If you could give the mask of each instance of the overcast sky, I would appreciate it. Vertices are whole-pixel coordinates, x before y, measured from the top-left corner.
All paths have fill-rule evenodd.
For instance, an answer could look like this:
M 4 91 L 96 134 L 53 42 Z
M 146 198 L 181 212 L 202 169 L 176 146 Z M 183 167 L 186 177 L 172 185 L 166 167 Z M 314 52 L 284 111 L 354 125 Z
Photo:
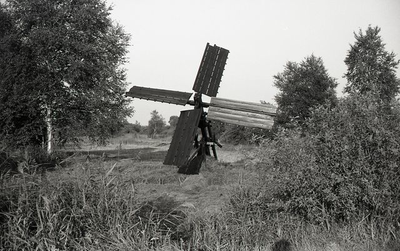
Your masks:
M 177 0 L 108 0 L 114 7 L 112 18 L 125 27 L 125 31 L 131 34 L 131 44 L 129 56 L 130 63 L 126 65 L 128 80 L 133 85 L 191 92 L 198 68 L 207 42 L 226 48 L 230 51 L 219 91 L 218 97 L 255 102 L 262 100 L 274 103 L 274 97 L 278 92 L 273 86 L 273 76 L 282 71 L 287 61 L 299 62 L 311 54 L 322 58 L 329 74 L 340 82 L 336 93 L 341 94 L 346 81 L 343 76 L 346 71 L 344 60 L 351 45 L 355 41 L 353 32 L 367 29 L 368 25 L 378 26 L 382 29 L 380 33 L 388 51 L 393 51 L 399 60 L 400 48 L 400 0 L 302 0 L 205 0 L 199 1 Z M 132 103 L 136 111 L 130 122 L 138 121 L 143 125 L 147 125 L 152 110 L 158 110 L 167 122 L 172 115 L 179 115 L 179 111 L 192 108 L 135 99 Z

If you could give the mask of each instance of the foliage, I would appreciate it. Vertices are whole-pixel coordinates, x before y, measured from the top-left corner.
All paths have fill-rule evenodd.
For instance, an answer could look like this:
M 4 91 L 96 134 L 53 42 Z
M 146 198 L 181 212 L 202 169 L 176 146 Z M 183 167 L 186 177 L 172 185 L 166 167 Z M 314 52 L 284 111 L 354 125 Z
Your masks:
M 151 113 L 151 118 L 148 123 L 148 132 L 147 132 L 149 137 L 153 138 L 158 134 L 160 134 L 163 130 L 165 128 L 166 124 L 165 120 L 162 115 L 160 115 L 158 111 L 154 110 Z
M 226 131 L 226 126 L 229 124 L 217 121 L 211 121 L 211 124 L 210 122 L 212 133 L 217 137 L 215 138 L 220 139 L 222 138 L 225 131 Z
M 8 186 L 0 187 L 0 247 L 9 250 L 97 250 L 106 248 L 108 250 L 144 250 L 150 248 L 165 237 L 182 238 L 190 233 L 178 227 L 186 221 L 186 214 L 181 210 L 177 208 L 177 202 L 171 198 L 162 198 L 144 203 L 139 203 L 134 192 L 134 188 L 130 182 L 126 184 L 111 174 L 115 166 L 106 169 L 99 175 L 94 175 L 89 172 L 85 171 L 73 180 L 50 183 L 35 176 L 25 176 L 23 182 L 18 182 Z M 127 238 L 124 245 L 120 243 L 121 237 Z
M 393 52 L 390 53 L 385 50 L 385 46 L 380 35 L 379 34 L 381 30 L 379 27 L 373 27 L 369 26 L 365 33 L 365 34 L 360 30 L 358 34 L 354 34 L 356 41 L 349 51 L 345 60 L 348 69 L 345 75 L 347 79 L 348 83 L 345 88 L 345 92 L 350 93 L 354 93 L 365 94 L 370 92 L 376 94 L 382 101 L 389 102 L 399 93 L 400 80 L 396 78 L 396 70 L 400 61 L 396 60 Z
M 138 121 L 137 120 L 134 124 L 129 122 L 126 119 L 123 123 L 123 127 L 120 129 L 119 134 L 120 135 L 131 134 L 140 133 L 142 131 L 142 127 Z
M 177 122 L 178 124 L 179 117 L 174 115 L 175 116 L 170 116 L 169 122 L 168 122 L 171 127 L 176 128 Z
M 278 105 L 277 118 L 276 116 L 275 122 L 276 126 L 281 126 L 287 128 L 292 128 L 297 124 L 301 126 L 303 125 L 305 120 L 310 117 L 310 109 L 319 105 L 326 104 L 335 104 L 337 101 L 335 89 L 337 85 L 336 80 L 329 76 L 321 58 L 311 55 L 301 62 L 299 63 L 289 61 L 285 66 L 284 71 L 274 76 L 274 84 L 280 91 L 275 98 Z
M 47 127 L 45 120 L 50 119 L 60 145 L 85 134 L 98 143 L 104 143 L 122 124 L 124 118 L 132 112 L 124 95 L 126 86 L 125 70 L 120 67 L 124 63 L 129 38 L 120 26 L 116 25 L 110 18 L 110 9 L 103 0 L 47 1 L 7 0 L 6 7 L 1 8 L 1 18 L 9 21 L 5 25 L 1 24 L 0 42 L 0 116 L 3 118 L 0 123 L 2 141 L 15 148 L 32 144 L 39 145 L 45 140 Z
M 229 164 L 214 161 L 211 168 L 204 168 L 203 173 L 206 187 L 195 185 L 195 189 L 186 190 L 182 176 L 177 176 L 175 168 L 163 167 L 157 162 L 127 160 L 113 165 L 109 162 L 95 161 L 82 163 L 79 158 L 69 158 L 70 167 L 47 173 L 45 176 L 29 175 L 16 175 L 7 180 L 0 176 L 0 246 L 5 250 L 205 250 L 270 250 L 289 239 L 294 250 L 396 250 L 399 246 L 399 229 L 394 229 L 382 223 L 381 218 L 373 222 L 366 220 L 357 222 L 357 224 L 333 225 L 328 229 L 323 226 L 303 221 L 300 217 L 276 210 L 273 203 L 263 204 L 263 197 L 271 194 L 259 187 L 260 182 L 268 183 L 268 187 L 275 189 L 275 182 L 281 178 L 278 174 L 266 181 L 261 174 L 274 175 L 278 170 L 258 170 L 252 166 L 243 167 L 242 162 Z M 212 210 L 215 205 L 222 210 Z M 287 136 L 295 132 L 287 130 Z M 332 243 L 336 243 L 335 248 L 330 248 Z M 210 202 L 213 206 L 205 208 Z M 180 196 L 182 192 L 187 196 Z
M 400 187 L 398 183 L 400 176 L 398 165 L 400 161 L 400 130 L 398 126 L 400 122 L 400 107 L 398 103 L 392 103 L 390 110 L 381 106 L 379 101 L 372 95 L 353 95 L 341 100 L 335 108 L 320 106 L 313 111 L 310 119 L 307 123 L 307 132 L 300 138 L 300 132 L 293 131 L 285 135 L 281 131 L 274 144 L 275 150 L 273 156 L 273 167 L 277 170 L 284 171 L 280 175 L 287 178 L 286 182 L 282 183 L 277 197 L 286 202 L 286 210 L 299 215 L 310 221 L 323 223 L 336 222 L 352 222 L 367 217 L 371 219 L 379 217 L 385 217 L 386 221 L 394 226 L 400 222 Z
M 221 134 L 221 139 L 225 142 L 236 145 L 241 144 L 258 144 L 262 142 L 264 140 L 268 138 L 272 137 L 272 135 L 271 131 L 266 129 L 252 128 L 248 128 L 248 127 L 229 124 L 224 125 L 224 130 Z
M 32 75 L 35 70 L 34 64 L 30 58 L 26 56 L 26 50 L 22 47 L 18 37 L 17 29 L 15 23 L 11 14 L 4 5 L 0 5 L 0 58 L 3 58 L 0 61 L 0 118 L 0 136 L 3 146 L 8 146 L 12 144 L 18 145 L 27 142 L 35 144 L 39 144 L 43 133 L 44 121 L 36 119 L 41 116 L 41 111 L 38 101 L 30 98 L 33 89 L 26 86 L 13 84 L 19 82 L 24 82 L 23 78 L 32 79 Z

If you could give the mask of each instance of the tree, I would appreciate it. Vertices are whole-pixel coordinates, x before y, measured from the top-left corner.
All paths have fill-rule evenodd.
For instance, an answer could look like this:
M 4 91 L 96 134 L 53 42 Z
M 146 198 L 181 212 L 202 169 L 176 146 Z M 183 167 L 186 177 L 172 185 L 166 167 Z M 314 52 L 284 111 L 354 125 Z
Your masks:
M 29 98 L 32 88 L 27 88 L 23 84 L 25 79 L 32 78 L 35 70 L 35 66 L 32 60 L 26 54 L 26 50 L 21 46 L 21 42 L 18 38 L 18 32 L 11 13 L 7 10 L 5 5 L 0 5 L 0 98 L 0 130 L 0 138 L 4 148 L 11 145 L 40 144 L 44 125 L 44 119 L 40 121 L 37 119 L 41 114 L 37 100 Z
M 287 62 L 284 71 L 274 76 L 274 84 L 280 91 L 275 98 L 278 105 L 277 118 L 276 116 L 275 122 L 276 126 L 293 127 L 296 122 L 301 126 L 303 125 L 305 120 L 310 116 L 310 108 L 329 103 L 334 105 L 337 101 L 335 89 L 337 85 L 337 83 L 335 79 L 329 76 L 321 58 L 311 55 L 299 64 L 294 62 Z
M 159 113 L 157 110 L 153 110 L 151 113 L 151 119 L 149 120 L 148 127 L 148 136 L 152 138 L 154 138 L 156 134 L 157 134 L 161 133 L 164 128 L 166 124 L 165 119 Z
M 126 87 L 125 72 L 121 67 L 125 62 L 129 37 L 120 26 L 116 25 L 110 17 L 110 9 L 103 0 L 77 0 L 73 1 L 49 0 L 34 1 L 28 0 L 7 0 L 5 7 L 1 5 L 0 18 L 10 21 L 4 25 L 0 23 L 0 67 L 0 117 L 4 118 L 0 123 L 0 139 L 11 147 L 23 147 L 29 145 L 40 145 L 46 142 L 51 146 L 51 136 L 56 134 L 60 144 L 84 135 L 99 143 L 103 143 L 122 126 L 125 118 L 134 111 L 128 107 L 128 101 L 124 96 Z
M 123 126 L 120 130 L 118 134 L 124 136 L 122 135 L 129 134 L 135 134 L 140 133 L 142 129 L 140 124 L 137 120 L 134 124 L 129 122 L 130 121 L 126 120 L 123 122 Z
M 358 34 L 354 33 L 356 41 L 349 51 L 345 60 L 348 69 L 345 75 L 347 79 L 348 83 L 344 91 L 348 93 L 354 93 L 365 94 L 369 92 L 375 93 L 378 98 L 383 101 L 388 102 L 394 98 L 399 92 L 399 87 L 400 83 L 396 76 L 396 71 L 399 61 L 395 59 L 395 54 L 392 52 L 390 53 L 385 50 L 385 44 L 383 43 L 379 33 L 381 29 L 377 27 L 371 27 L 369 26 L 365 33 L 365 34 L 360 30 Z
M 169 122 L 167 123 L 169 123 L 171 127 L 175 128 L 178 122 L 179 118 L 180 117 L 173 115 L 175 116 L 170 116 Z

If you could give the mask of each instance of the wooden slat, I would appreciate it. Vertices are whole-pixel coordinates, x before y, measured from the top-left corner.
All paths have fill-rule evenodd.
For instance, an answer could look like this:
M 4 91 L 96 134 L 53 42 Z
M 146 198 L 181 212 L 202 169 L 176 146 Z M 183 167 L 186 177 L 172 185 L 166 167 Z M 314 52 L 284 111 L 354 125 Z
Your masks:
M 182 111 L 179 118 L 172 140 L 163 164 L 169 165 L 173 165 L 180 166 L 186 163 L 186 162 L 190 156 L 191 152 L 194 148 L 193 146 L 194 138 L 195 134 L 196 134 L 200 118 L 202 113 L 201 109 L 196 109 L 192 110 Z
M 273 125 L 274 124 L 262 124 L 248 123 L 244 121 L 240 121 L 232 120 L 224 118 L 213 119 L 224 123 L 238 125 L 252 128 L 269 129 L 271 129 Z
M 216 98 L 211 98 L 211 100 L 208 112 L 208 119 L 220 121 L 226 123 L 234 124 L 248 127 L 252 127 L 266 129 L 270 129 L 273 125 L 274 121 L 274 117 L 276 113 L 276 108 L 270 105 L 247 102 L 228 99 Z
M 239 125 L 249 127 L 268 129 L 272 128 L 274 122 L 272 116 L 258 114 L 254 113 L 238 111 L 234 110 L 221 109 L 213 107 L 210 107 L 208 111 L 208 120 L 216 120 L 221 122 Z
M 214 66 L 212 78 L 207 91 L 207 95 L 211 97 L 215 97 L 217 95 L 221 80 L 229 52 L 229 51 L 223 48 L 219 47 L 218 48 L 218 56 L 217 58 Z
M 209 52 L 210 52 L 207 57 L 208 58 L 206 64 L 206 70 L 205 70 L 203 79 L 201 85 L 201 93 L 208 95 L 209 95 L 209 90 L 210 86 L 212 83 L 213 74 L 215 65 L 216 60 L 217 62 L 218 52 L 218 48 L 214 46 L 210 46 L 209 48 Z
M 223 48 L 219 47 L 215 45 L 211 47 L 207 42 L 207 45 L 197 74 L 193 88 L 194 91 L 213 97 L 215 97 L 217 94 L 224 69 L 229 51 Z
M 205 94 L 208 88 L 209 80 L 211 77 L 214 59 L 216 56 L 216 52 L 214 47 L 209 45 L 209 43 L 207 43 L 198 72 L 195 81 L 193 88 L 194 91 Z
M 270 115 L 271 116 L 275 116 L 276 112 L 276 108 L 273 107 L 269 105 L 263 104 L 259 104 L 257 103 L 240 101 L 228 99 L 218 98 L 213 97 L 212 99 L 211 97 L 210 107 L 216 107 L 246 112 L 247 112 Z
M 228 114 L 237 116 L 250 118 L 262 120 L 274 120 L 274 117 L 270 115 L 267 115 L 263 113 L 257 113 L 245 111 L 235 110 L 223 108 L 213 106 L 211 107 L 210 107 L 208 111 L 209 113 Z
M 167 103 L 181 105 L 186 105 L 190 98 L 192 94 L 192 93 L 176 91 L 166 90 L 162 89 L 150 88 L 135 86 L 134 86 L 125 94 L 128 96 L 135 98 Z

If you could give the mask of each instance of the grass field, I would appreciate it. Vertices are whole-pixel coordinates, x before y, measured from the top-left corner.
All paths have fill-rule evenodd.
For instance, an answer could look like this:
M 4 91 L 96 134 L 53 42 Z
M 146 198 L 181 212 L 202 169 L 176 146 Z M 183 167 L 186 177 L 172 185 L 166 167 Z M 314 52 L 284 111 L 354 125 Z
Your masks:
M 198 175 L 189 176 L 177 173 L 177 168 L 173 166 L 164 166 L 162 162 L 168 148 L 169 139 L 149 139 L 139 136 L 113 139 L 109 146 L 100 148 L 86 145 L 66 161 L 54 170 L 39 174 L 2 175 L 1 179 L 0 196 L 0 243 L 3 250 L 272 250 L 273 243 L 283 238 L 291 242 L 292 250 L 307 251 L 320 250 L 333 251 L 356 250 L 399 250 L 398 243 L 387 244 L 385 238 L 391 235 L 390 230 L 384 233 L 378 221 L 362 222 L 352 225 L 314 225 L 283 213 L 276 212 L 260 206 L 259 200 L 268 194 L 269 183 L 273 186 L 272 175 L 259 166 L 258 148 L 254 146 L 237 146 L 227 145 L 218 151 L 220 158 L 218 162 L 209 157 Z

